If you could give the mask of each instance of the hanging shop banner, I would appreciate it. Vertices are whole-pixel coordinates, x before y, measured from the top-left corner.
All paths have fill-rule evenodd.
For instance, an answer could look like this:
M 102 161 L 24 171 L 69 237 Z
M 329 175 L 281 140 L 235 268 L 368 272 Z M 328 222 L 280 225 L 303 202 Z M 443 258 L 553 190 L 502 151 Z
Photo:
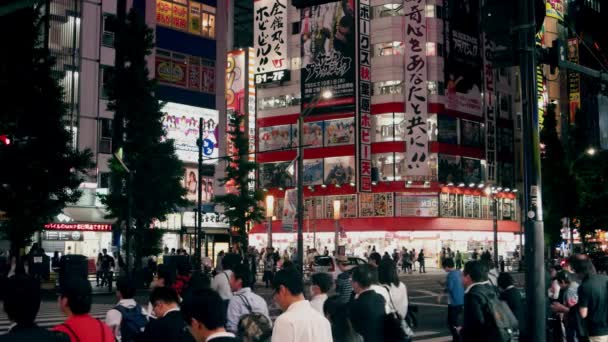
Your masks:
M 254 30 L 255 70 L 255 83 L 259 84 L 289 80 L 289 68 L 287 56 L 287 43 L 289 37 L 287 30 L 288 25 L 287 14 L 287 0 L 254 0 Z
M 355 55 L 355 19 L 353 15 L 352 1 L 338 1 L 316 6 L 308 7 L 301 10 L 301 58 L 302 64 L 301 71 L 302 111 L 310 110 L 309 114 L 314 114 L 326 112 L 354 112 L 355 98 L 355 78 L 356 74 Z M 331 92 L 331 98 L 323 99 L 320 95 L 327 91 Z
M 172 4 L 172 27 L 178 30 L 183 31 L 188 31 L 188 7 L 176 4 Z
M 247 77 L 246 72 L 246 54 L 245 50 L 237 50 L 228 53 L 226 76 L 226 101 L 228 113 L 244 113 L 246 104 L 245 101 L 245 92 Z
M 547 0 L 546 3 L 546 16 L 549 17 L 562 21 L 564 19 L 563 17 L 564 9 L 563 0 Z
M 288 167 L 290 166 L 291 162 L 280 162 L 276 163 L 268 163 L 260 164 L 259 169 L 259 181 L 260 187 L 266 188 L 275 187 L 291 187 L 295 185 L 295 181 L 294 177 L 287 172 Z
M 548 100 L 546 85 L 546 81 L 544 77 L 543 67 L 543 63 L 537 63 L 536 70 L 536 83 L 537 91 L 538 111 L 537 116 L 533 118 L 533 121 L 540 131 L 543 126 L 544 115 L 545 113 Z M 544 44 L 544 33 L 545 29 L 544 24 L 540 31 L 536 34 L 535 38 L 536 42 L 536 48 L 541 49 Z
M 190 0 L 189 7 L 189 15 L 188 26 L 189 32 L 197 35 L 201 35 L 201 4 Z
M 270 151 L 274 151 L 289 148 L 291 147 L 291 125 L 278 125 L 280 126 L 262 127 L 259 130 L 259 135 L 258 140 L 259 148 L 260 152 Z
M 396 217 L 438 217 L 439 211 L 439 200 L 437 194 L 423 193 L 396 193 L 395 197 Z
M 359 217 L 392 217 L 394 214 L 394 198 L 393 193 L 359 193 Z
M 372 134 L 371 115 L 371 55 L 371 12 L 369 0 L 359 0 L 357 6 L 357 34 L 356 65 L 358 65 L 358 77 L 356 77 L 356 113 L 358 114 L 357 131 L 356 158 L 357 156 L 357 187 L 360 192 L 372 192 L 372 186 L 371 137 Z
M 580 74 L 577 72 L 568 71 L 568 83 L 569 105 L 570 122 L 575 122 L 575 117 L 577 110 L 579 110 L 581 105 L 580 96 Z M 569 62 L 577 64 L 579 63 L 579 47 L 578 38 L 569 38 L 568 41 L 568 52 L 567 57 Z
M 324 170 L 323 165 L 323 159 L 308 159 L 303 162 L 304 171 L 303 173 L 304 177 L 303 181 L 305 185 L 319 185 L 323 183 L 323 174 Z
M 495 183 L 497 179 L 497 161 L 496 136 L 497 130 L 496 126 L 497 117 L 496 113 L 497 105 L 495 87 L 495 78 L 493 64 L 494 42 L 488 39 L 484 33 L 483 46 L 483 60 L 484 66 L 483 70 L 484 84 L 484 99 L 483 108 L 485 124 L 485 132 L 486 166 L 486 181 L 489 183 Z M 467 135 L 463 133 L 463 138 Z
M 191 106 L 175 103 L 167 102 L 162 109 L 163 115 L 162 122 L 163 128 L 166 133 L 165 139 L 169 139 L 173 140 L 177 157 L 184 162 L 193 163 L 198 162 L 198 147 L 197 142 L 199 134 L 199 119 L 203 117 L 203 162 L 207 164 L 217 164 L 218 160 L 218 131 L 219 115 L 217 110 Z
M 354 118 L 347 118 L 349 119 L 344 119 L 325 121 L 325 146 L 333 146 L 349 144 L 355 144 L 355 125 Z
M 294 231 L 294 226 L 295 226 L 294 222 L 297 215 L 297 203 L 298 199 L 297 194 L 297 189 L 289 189 L 285 191 L 284 205 L 282 213 L 282 227 L 283 231 L 292 232 Z
M 186 190 L 186 199 L 189 201 L 194 202 L 198 201 L 198 168 L 192 167 L 185 167 L 184 186 Z M 212 202 L 215 196 L 214 185 L 214 176 L 212 175 L 210 176 L 203 176 L 201 179 L 201 198 L 202 202 Z
M 201 68 L 199 64 L 189 63 L 188 68 L 188 88 L 200 91 L 201 89 Z
M 481 76 L 482 65 L 479 20 L 479 0 L 462 1 L 458 0 L 449 0 L 449 26 L 446 37 L 447 56 L 445 68 L 446 100 L 446 108 L 452 110 L 480 116 L 482 112 L 481 94 L 482 84 Z
M 159 25 L 171 27 L 172 19 L 172 6 L 171 2 L 166 1 L 162 0 L 156 0 L 156 21 Z
M 427 91 L 426 34 L 426 24 L 425 9 L 426 1 L 410 1 L 405 3 L 406 24 L 405 83 L 406 105 L 405 115 L 406 127 L 405 131 L 406 139 L 406 175 L 411 176 L 428 176 L 428 145 L 427 122 L 428 111 L 427 100 Z
M 355 178 L 354 171 L 354 156 L 344 156 L 340 157 L 325 158 L 324 164 L 325 184 L 340 185 L 344 184 L 348 184 L 354 182 Z
M 357 217 L 358 206 L 357 205 L 357 197 L 356 193 L 351 195 L 331 196 L 325 196 L 325 219 L 333 219 L 333 204 L 334 200 L 338 200 L 341 202 L 340 215 L 341 218 L 353 218 Z

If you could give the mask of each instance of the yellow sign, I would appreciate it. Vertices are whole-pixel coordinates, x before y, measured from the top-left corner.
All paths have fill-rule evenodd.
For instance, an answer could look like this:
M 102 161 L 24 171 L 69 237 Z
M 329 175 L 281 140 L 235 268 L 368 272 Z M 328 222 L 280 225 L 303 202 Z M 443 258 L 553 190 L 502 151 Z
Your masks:
M 171 18 L 172 6 L 170 2 L 161 0 L 157 0 L 156 7 L 156 13 L 157 23 L 164 26 L 171 26 Z
M 188 27 L 187 20 L 188 22 L 188 8 L 185 6 L 174 4 L 172 6 L 172 26 L 176 29 L 184 31 L 187 31 Z
M 549 17 L 559 20 L 563 20 L 563 15 L 564 11 L 563 2 L 562 0 L 547 0 L 546 5 L 546 16 Z
M 191 2 L 190 4 L 189 11 L 189 32 L 195 34 L 200 35 L 201 33 L 201 9 L 200 4 L 195 2 Z

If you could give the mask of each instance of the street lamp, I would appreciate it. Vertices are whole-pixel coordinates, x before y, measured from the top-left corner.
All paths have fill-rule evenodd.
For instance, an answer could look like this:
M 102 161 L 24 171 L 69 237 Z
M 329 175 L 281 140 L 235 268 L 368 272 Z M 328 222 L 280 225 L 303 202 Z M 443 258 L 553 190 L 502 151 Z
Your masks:
M 266 197 L 266 215 L 268 223 L 267 233 L 268 237 L 267 235 L 268 240 L 267 245 L 268 248 L 272 248 L 272 221 L 274 209 L 274 196 L 270 195 L 269 195 L 267 196 Z
M 330 99 L 333 95 L 331 91 L 326 89 L 314 97 L 309 105 L 298 117 L 298 142 L 297 165 L 297 224 L 298 228 L 297 233 L 297 255 L 298 264 L 297 266 L 301 276 L 303 276 L 303 263 L 304 261 L 303 246 L 304 205 L 303 182 L 304 141 L 303 129 L 304 123 L 304 118 L 309 115 L 319 102 L 322 99 Z
M 590 156 L 594 156 L 596 153 L 597 152 L 595 148 L 592 147 L 588 148 L 585 152 L 586 154 Z
M 334 247 L 335 255 L 338 256 L 339 240 L 339 224 L 340 216 L 341 204 L 340 200 L 334 200 L 333 203 L 333 216 L 335 224 L 335 232 L 334 242 L 335 246 Z
M 498 224 L 497 199 L 495 195 L 497 191 L 490 188 L 488 186 L 485 190 L 486 195 L 492 200 L 493 211 L 493 229 L 494 241 L 493 246 L 494 244 L 494 251 L 493 255 L 495 267 L 498 269 Z

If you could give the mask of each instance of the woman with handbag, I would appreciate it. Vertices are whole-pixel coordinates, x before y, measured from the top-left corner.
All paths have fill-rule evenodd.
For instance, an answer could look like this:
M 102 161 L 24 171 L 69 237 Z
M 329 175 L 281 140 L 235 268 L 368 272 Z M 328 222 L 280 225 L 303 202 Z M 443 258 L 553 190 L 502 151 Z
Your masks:
M 391 260 L 383 260 L 378 269 L 378 279 L 380 284 L 388 293 L 388 301 L 390 312 L 385 320 L 385 332 L 391 341 L 398 341 L 403 342 L 410 341 L 413 337 L 413 332 L 405 319 L 407 314 L 408 304 L 407 287 L 399 280 L 395 263 Z

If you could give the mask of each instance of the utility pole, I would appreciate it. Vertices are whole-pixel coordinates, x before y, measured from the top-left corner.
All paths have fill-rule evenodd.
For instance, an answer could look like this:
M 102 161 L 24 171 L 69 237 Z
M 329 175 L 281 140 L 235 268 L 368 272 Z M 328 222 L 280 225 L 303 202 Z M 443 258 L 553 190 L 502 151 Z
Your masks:
M 197 191 L 197 210 L 196 239 L 195 266 L 198 271 L 200 269 L 201 253 L 202 225 L 202 184 L 203 162 L 203 127 L 204 121 L 202 117 L 199 120 L 199 135 L 197 140 L 198 150 L 198 168 Z
M 536 88 L 535 21 L 535 2 L 531 0 L 518 0 L 517 12 L 518 18 L 515 28 L 518 34 L 518 44 L 523 108 L 523 130 L 522 135 L 524 163 L 524 204 L 523 208 L 526 212 L 525 221 L 525 254 L 526 272 L 525 277 L 527 309 L 528 314 L 527 321 L 532 323 L 529 328 L 530 341 L 546 341 L 546 307 L 544 253 L 544 230 L 542 217 L 540 151 L 538 116 L 538 105 Z

